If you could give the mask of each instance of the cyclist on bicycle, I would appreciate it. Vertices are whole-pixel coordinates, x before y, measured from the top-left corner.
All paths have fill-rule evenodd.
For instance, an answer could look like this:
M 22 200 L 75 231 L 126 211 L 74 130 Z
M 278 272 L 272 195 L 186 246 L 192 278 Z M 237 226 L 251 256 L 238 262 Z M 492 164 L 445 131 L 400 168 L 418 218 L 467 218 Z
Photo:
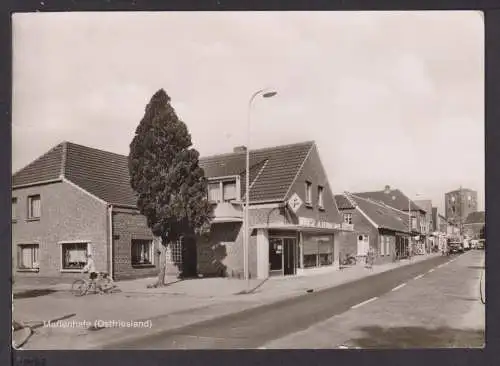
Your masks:
M 98 273 L 96 270 L 95 263 L 93 259 L 91 254 L 86 255 L 87 259 L 87 263 L 82 270 L 83 273 L 89 273 L 90 285 L 94 285 L 99 291 L 99 293 L 102 293 L 103 291 L 100 285 L 98 285 L 97 281 L 96 281 L 98 277 Z

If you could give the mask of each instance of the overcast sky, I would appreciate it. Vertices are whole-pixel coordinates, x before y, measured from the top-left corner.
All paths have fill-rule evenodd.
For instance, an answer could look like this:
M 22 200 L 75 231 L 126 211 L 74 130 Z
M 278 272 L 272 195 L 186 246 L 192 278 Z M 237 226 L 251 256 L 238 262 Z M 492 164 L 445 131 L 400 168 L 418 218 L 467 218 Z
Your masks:
M 419 193 L 442 209 L 444 205 L 444 193 L 462 186 L 478 190 L 480 210 L 484 208 L 484 32 L 481 12 L 452 12 L 213 12 L 155 13 L 53 13 L 15 14 L 13 22 L 13 171 L 18 170 L 61 141 L 69 141 L 128 155 L 130 141 L 150 97 L 160 88 L 166 89 L 179 116 L 188 126 L 195 146 L 203 156 L 231 151 L 234 146 L 246 144 L 246 120 L 248 99 L 253 92 L 262 88 L 274 88 L 279 93 L 274 98 L 256 100 L 252 115 L 251 147 L 256 148 L 315 139 L 334 192 L 380 190 L 387 184 L 412 196 Z

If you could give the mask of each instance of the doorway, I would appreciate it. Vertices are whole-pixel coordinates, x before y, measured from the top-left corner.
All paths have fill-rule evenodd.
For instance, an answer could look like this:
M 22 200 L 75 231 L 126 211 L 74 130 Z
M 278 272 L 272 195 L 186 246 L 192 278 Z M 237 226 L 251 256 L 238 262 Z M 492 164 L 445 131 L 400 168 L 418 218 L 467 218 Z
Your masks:
M 295 275 L 297 268 L 297 241 L 295 238 L 277 237 L 273 237 L 269 239 L 269 257 L 270 275 Z

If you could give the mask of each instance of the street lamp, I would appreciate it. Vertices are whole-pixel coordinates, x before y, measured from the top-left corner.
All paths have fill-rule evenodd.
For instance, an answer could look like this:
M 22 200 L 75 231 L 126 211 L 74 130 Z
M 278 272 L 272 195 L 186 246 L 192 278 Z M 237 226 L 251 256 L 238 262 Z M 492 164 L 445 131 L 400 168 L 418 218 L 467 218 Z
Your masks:
M 249 281 L 249 266 L 248 259 L 249 229 L 249 219 L 248 214 L 250 191 L 249 167 L 250 155 L 250 135 L 251 117 L 251 113 L 253 102 L 257 96 L 261 96 L 264 98 L 270 98 L 276 95 L 277 91 L 262 89 L 255 92 L 251 97 L 248 104 L 247 117 L 247 135 L 246 158 L 246 195 L 244 215 L 244 249 L 244 276 L 245 280 Z

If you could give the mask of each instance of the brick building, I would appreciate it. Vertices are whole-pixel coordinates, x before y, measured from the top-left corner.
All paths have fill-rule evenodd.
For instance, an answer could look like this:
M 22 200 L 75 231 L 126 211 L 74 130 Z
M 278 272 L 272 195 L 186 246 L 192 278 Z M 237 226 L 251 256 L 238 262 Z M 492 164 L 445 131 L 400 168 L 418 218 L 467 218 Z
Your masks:
M 92 253 L 99 271 L 108 271 L 116 280 L 154 276 L 158 273 L 160 244 L 147 227 L 146 218 L 140 214 L 136 206 L 136 197 L 129 184 L 128 157 L 71 143 L 63 142 L 13 175 L 12 216 L 13 271 L 15 276 L 57 278 L 70 280 L 78 276 L 85 263 L 86 253 Z M 308 268 L 332 265 L 339 258 L 333 235 L 353 228 L 348 225 L 340 226 L 340 217 L 315 144 L 308 142 L 271 148 L 251 151 L 250 188 L 250 217 L 249 270 L 251 276 L 264 278 L 271 274 L 294 274 Z M 240 276 L 242 272 L 242 202 L 245 197 L 245 150 L 241 149 L 234 153 L 201 159 L 200 163 L 209 178 L 209 199 L 213 201 L 215 215 L 209 235 L 186 239 L 171 245 L 167 254 L 167 271 L 176 274 L 194 266 L 194 271 L 205 275 Z
M 412 246 L 413 253 L 417 253 L 425 251 L 428 235 L 427 214 L 425 210 L 407 197 L 405 194 L 398 189 L 392 189 L 388 184 L 383 190 L 375 191 L 353 193 L 356 195 L 363 198 L 367 198 L 373 201 L 382 203 L 386 205 L 394 208 L 400 211 L 406 212 L 407 215 L 411 217 L 411 225 L 412 235 L 410 239 L 410 243 Z
M 408 246 L 410 235 L 416 232 L 409 233 L 408 218 L 407 213 L 401 211 L 377 201 L 346 192 L 345 194 L 335 196 L 338 207 L 342 215 L 344 222 L 354 224 L 355 230 L 355 234 L 347 234 L 339 249 L 343 255 L 354 255 L 363 263 L 370 247 L 376 252 L 376 263 L 390 262 L 397 258 L 402 258 L 409 255 Z
M 249 277 L 266 278 L 270 275 L 292 275 L 314 268 L 333 266 L 338 260 L 338 250 L 342 232 L 352 231 L 352 225 L 343 225 L 325 172 L 316 146 L 314 141 L 288 145 L 250 151 L 250 194 L 249 219 L 250 223 L 249 260 Z M 243 273 L 243 217 L 242 202 L 246 200 L 245 171 L 246 147 L 238 147 L 230 154 L 219 155 L 200 159 L 200 163 L 209 179 L 209 198 L 214 204 L 215 217 L 211 229 L 211 233 L 198 241 L 198 267 L 201 273 L 211 273 L 228 276 L 241 277 Z
M 449 221 L 456 225 L 461 229 L 463 229 L 463 225 L 468 216 L 472 213 L 477 211 L 477 192 L 471 189 L 465 188 L 459 188 L 459 189 L 449 192 L 445 194 L 445 215 L 448 220 Z
M 485 211 L 479 211 L 477 212 L 473 212 L 468 215 L 464 222 L 463 227 L 463 232 L 466 237 L 470 239 L 481 239 L 481 232 L 485 226 Z

